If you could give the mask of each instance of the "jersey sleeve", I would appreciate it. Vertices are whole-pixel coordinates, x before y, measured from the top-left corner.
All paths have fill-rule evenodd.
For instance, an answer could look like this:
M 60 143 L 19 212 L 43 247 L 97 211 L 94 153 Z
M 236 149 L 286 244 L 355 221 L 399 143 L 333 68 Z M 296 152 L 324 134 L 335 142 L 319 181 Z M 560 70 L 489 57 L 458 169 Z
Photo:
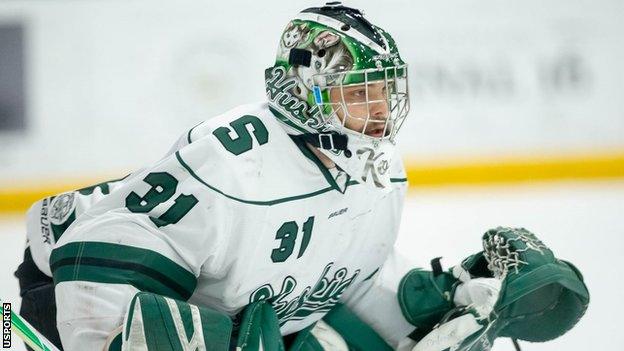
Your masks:
M 49 265 L 50 254 L 55 244 L 71 224 L 81 215 L 95 204 L 106 197 L 123 184 L 124 178 L 104 182 L 80 189 L 59 194 L 42 199 L 34 203 L 27 212 L 26 223 L 27 244 L 31 251 L 34 261 L 38 268 L 48 276 L 52 276 Z
M 191 128 L 180 136 L 171 147 L 166 154 L 165 157 L 171 156 L 172 155 L 179 150 L 204 136 L 208 130 L 207 125 L 204 120 Z
M 34 203 L 27 212 L 26 221 L 27 246 L 31 251 L 35 263 L 42 272 L 51 277 L 52 275 L 49 264 L 50 254 L 56 243 L 71 224 L 79 217 L 97 203 L 122 186 L 136 174 L 140 174 L 144 169 L 140 169 L 122 178 L 106 181 L 76 190 L 66 192 L 47 197 Z M 206 123 L 201 122 L 184 132 L 174 143 L 161 160 L 165 159 L 194 141 L 202 138 L 211 129 L 206 127 Z
M 93 206 L 75 221 L 60 239 L 50 258 L 50 265 L 55 285 L 57 308 L 57 325 L 65 350 L 100 350 L 110 333 L 121 325 L 129 303 L 139 290 L 187 301 L 194 292 L 199 275 L 218 276 L 223 274 L 229 246 L 227 240 L 231 217 L 229 207 L 216 194 L 201 191 L 198 184 L 178 162 L 175 155 L 172 155 L 136 174 L 119 189 Z

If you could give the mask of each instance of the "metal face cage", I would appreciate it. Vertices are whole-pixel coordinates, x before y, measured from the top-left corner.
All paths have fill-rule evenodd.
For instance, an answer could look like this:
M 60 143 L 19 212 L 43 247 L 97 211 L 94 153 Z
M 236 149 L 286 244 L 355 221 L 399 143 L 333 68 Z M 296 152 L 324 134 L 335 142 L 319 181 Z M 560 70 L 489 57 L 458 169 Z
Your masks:
M 341 133 L 355 134 L 363 138 L 370 138 L 376 141 L 387 139 L 393 142 L 409 111 L 409 97 L 407 77 L 407 64 L 398 66 L 319 74 L 313 76 L 314 85 L 313 89 L 314 99 L 320 110 L 324 123 L 332 126 Z

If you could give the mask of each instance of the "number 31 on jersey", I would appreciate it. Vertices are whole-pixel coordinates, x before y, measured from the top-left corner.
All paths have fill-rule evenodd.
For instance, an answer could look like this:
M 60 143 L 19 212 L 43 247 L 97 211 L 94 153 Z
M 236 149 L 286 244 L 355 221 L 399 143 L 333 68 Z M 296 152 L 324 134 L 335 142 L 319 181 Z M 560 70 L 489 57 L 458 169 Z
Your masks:
M 135 192 L 131 192 L 125 199 L 125 205 L 131 212 L 138 213 L 145 213 L 149 212 L 162 203 L 172 198 L 176 192 L 178 182 L 176 178 L 166 172 L 149 173 L 142 181 L 147 182 L 151 187 L 145 195 L 141 196 Z M 183 217 L 199 202 L 195 196 L 181 194 L 174 200 L 174 204 L 170 207 L 161 215 L 157 218 L 150 216 L 150 220 L 158 227 L 164 226 L 177 223 Z

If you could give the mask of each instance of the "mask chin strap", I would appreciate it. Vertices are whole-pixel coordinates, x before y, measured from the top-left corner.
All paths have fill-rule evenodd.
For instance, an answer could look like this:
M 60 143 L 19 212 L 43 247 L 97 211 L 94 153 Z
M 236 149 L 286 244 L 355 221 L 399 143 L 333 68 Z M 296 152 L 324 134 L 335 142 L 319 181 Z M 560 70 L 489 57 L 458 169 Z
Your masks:
M 344 155 L 348 158 L 352 157 L 352 153 L 347 147 L 348 141 L 348 137 L 345 135 L 333 132 L 329 133 L 309 133 L 297 135 L 292 136 L 310 144 L 315 147 L 320 148 L 327 150 L 337 150 L 344 151 Z

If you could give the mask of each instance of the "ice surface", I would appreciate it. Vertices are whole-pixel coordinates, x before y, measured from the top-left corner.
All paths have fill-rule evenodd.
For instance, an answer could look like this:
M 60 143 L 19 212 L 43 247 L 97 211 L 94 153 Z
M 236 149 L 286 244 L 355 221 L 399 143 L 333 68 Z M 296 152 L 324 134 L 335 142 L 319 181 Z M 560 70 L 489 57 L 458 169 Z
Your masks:
M 624 182 L 594 182 L 590 183 L 558 183 L 526 186 L 469 188 L 442 188 L 438 190 L 412 190 L 405 206 L 400 236 L 397 245 L 403 253 L 412 257 L 426 266 L 432 257 L 443 256 L 443 264 L 451 266 L 467 255 L 480 250 L 480 235 L 488 229 L 497 225 L 514 226 L 523 226 L 537 234 L 560 257 L 572 261 L 583 273 L 590 290 L 592 300 L 587 314 L 573 330 L 557 340 L 542 344 L 522 343 L 523 350 L 560 350 L 573 351 L 621 349 L 624 344 L 624 333 L 619 331 L 624 308 L 622 303 L 624 283 L 621 278 L 619 269 L 621 265 L 618 259 L 624 251 Z M 19 305 L 17 283 L 12 274 L 20 260 L 23 252 L 24 228 L 22 217 L 0 218 L 0 298 L 14 303 L 14 309 Z M 499 340 L 493 348 L 497 351 L 514 350 L 509 340 Z M 10 350 L 25 350 L 14 335 L 14 346 Z

